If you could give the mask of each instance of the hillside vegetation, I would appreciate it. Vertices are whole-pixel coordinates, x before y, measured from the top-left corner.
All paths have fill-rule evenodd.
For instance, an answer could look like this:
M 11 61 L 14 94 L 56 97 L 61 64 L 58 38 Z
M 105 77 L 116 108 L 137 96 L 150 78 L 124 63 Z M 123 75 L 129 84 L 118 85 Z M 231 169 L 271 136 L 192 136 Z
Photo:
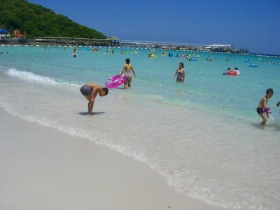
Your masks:
M 103 34 L 95 30 L 78 24 L 74 22 L 65 16 L 56 14 L 56 13 L 49 9 L 36 4 L 30 3 L 26 0 L 0 0 L 0 28 L 8 30 L 12 34 L 14 30 L 18 30 L 22 33 L 26 33 L 28 39 L 36 38 L 41 36 L 62 37 L 89 38 L 94 38 L 101 39 L 108 38 Z

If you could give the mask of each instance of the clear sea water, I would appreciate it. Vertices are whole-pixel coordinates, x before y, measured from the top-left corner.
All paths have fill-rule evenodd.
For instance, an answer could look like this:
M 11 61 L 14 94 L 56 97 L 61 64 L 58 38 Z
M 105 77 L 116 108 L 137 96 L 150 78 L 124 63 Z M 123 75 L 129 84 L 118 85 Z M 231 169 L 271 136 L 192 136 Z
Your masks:
M 0 107 L 18 117 L 57 129 L 72 135 L 79 136 L 110 148 L 130 157 L 143 162 L 162 175 L 171 186 L 182 193 L 216 205 L 232 208 L 253 209 L 280 209 L 280 119 L 279 108 L 275 105 L 280 99 L 280 59 L 275 57 L 267 57 L 180 51 L 172 51 L 176 54 L 189 54 L 193 57 L 199 55 L 199 61 L 188 61 L 184 58 L 161 56 L 162 51 L 153 50 L 157 57 L 153 59 L 148 57 L 148 49 L 133 49 L 125 48 L 126 54 L 120 54 L 122 48 L 114 48 L 115 54 L 107 54 L 105 47 L 100 47 L 100 51 L 93 53 L 90 47 L 78 47 L 77 58 L 72 58 L 73 48 L 61 46 L 57 47 L 25 46 L 0 46 L 0 65 Z M 107 78 L 120 72 L 127 56 L 129 57 L 138 77 L 132 81 L 132 88 L 127 90 L 122 87 L 111 89 L 108 96 L 102 98 L 97 95 L 93 116 L 87 116 L 87 101 L 79 92 L 80 86 L 87 82 L 93 82 L 103 86 Z M 272 111 L 268 125 L 265 129 L 260 127 L 261 119 L 255 111 L 261 97 L 263 97 L 267 88 L 273 88 L 275 93 L 268 103 Z M 173 78 L 179 62 L 184 62 L 186 71 L 186 82 L 178 85 Z M 229 67 L 238 67 L 241 73 L 238 77 L 221 75 Z M 255 68 L 248 67 L 248 59 L 259 66 Z M 131 54 L 132 50 L 137 50 L 139 54 Z M 211 57 L 214 61 L 207 61 Z

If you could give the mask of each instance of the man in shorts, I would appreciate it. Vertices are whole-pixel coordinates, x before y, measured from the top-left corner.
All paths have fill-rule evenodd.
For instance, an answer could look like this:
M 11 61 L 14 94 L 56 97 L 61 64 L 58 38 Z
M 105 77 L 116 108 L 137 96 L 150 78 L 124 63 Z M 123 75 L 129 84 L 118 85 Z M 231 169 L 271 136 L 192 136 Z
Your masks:
M 90 83 L 86 83 L 88 84 L 84 84 L 80 89 L 81 93 L 85 96 L 88 101 L 88 115 L 92 115 L 92 112 L 96 96 L 97 96 L 97 94 L 102 97 L 107 95 L 109 91 L 108 90 L 106 87 L 102 87 L 96 84 Z

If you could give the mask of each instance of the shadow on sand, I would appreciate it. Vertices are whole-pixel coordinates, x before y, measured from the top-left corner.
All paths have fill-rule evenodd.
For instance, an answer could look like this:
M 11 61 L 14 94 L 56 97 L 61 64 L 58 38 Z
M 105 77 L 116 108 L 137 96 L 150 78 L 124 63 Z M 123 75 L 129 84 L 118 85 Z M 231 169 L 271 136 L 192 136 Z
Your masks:
M 98 115 L 103 114 L 106 112 L 93 112 L 93 115 Z M 88 112 L 80 112 L 77 114 L 87 116 L 88 114 Z

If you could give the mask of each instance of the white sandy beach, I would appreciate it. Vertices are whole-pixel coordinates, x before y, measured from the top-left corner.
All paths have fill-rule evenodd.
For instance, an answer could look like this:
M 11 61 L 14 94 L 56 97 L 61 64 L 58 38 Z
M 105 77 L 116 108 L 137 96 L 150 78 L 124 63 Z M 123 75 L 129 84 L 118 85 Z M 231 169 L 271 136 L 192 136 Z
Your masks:
M 40 209 L 63 210 L 80 209 L 119 209 L 123 210 L 128 209 L 150 210 L 165 209 L 223 209 L 219 207 L 210 205 L 198 200 L 190 198 L 183 194 L 176 191 L 165 182 L 164 178 L 140 162 L 133 160 L 103 146 L 97 145 L 92 142 L 65 134 L 54 129 L 23 120 L 0 109 L 0 166 L 1 170 L 0 177 L 0 210 L 24 209 L 22 210 Z

